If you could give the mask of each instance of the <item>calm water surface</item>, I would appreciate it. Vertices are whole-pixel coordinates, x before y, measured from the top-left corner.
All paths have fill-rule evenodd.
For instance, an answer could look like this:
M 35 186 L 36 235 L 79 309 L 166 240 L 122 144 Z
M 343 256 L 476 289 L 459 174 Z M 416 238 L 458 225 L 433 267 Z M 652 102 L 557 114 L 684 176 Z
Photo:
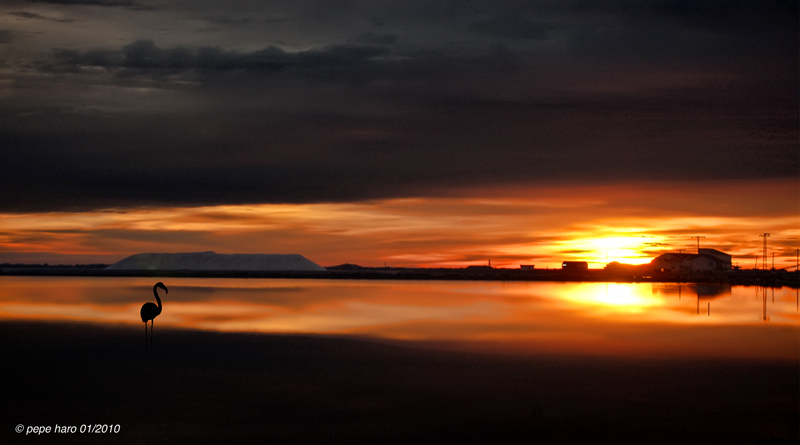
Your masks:
M 713 285 L 630 283 L 514 283 L 491 282 L 218 279 L 164 278 L 170 294 L 162 296 L 164 308 L 155 325 L 213 330 L 329 334 L 456 349 L 526 353 L 640 355 L 709 356 L 797 359 L 800 354 L 800 309 L 797 289 Z M 45 277 L 0 277 L 0 317 L 7 319 L 63 320 L 130 324 L 132 335 L 142 329 L 138 311 L 144 302 L 155 301 L 151 289 L 157 278 Z

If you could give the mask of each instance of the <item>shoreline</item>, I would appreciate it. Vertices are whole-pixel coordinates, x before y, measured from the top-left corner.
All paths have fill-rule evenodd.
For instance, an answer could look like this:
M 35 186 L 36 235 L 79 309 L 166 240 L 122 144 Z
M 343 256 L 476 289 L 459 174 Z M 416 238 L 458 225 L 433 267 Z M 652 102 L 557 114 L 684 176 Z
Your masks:
M 597 282 L 636 283 L 642 282 L 663 283 L 726 283 L 734 285 L 756 285 L 760 286 L 800 288 L 800 272 L 791 272 L 776 270 L 746 270 L 732 271 L 722 274 L 699 274 L 679 276 L 667 275 L 633 275 L 610 273 L 604 270 L 594 270 L 578 273 L 554 269 L 533 270 L 501 269 L 474 271 L 463 269 L 366 268 L 359 270 L 294 271 L 228 271 L 206 270 L 114 270 L 70 267 L 71 268 L 49 267 L 34 268 L 16 267 L 0 268 L 0 276 L 67 276 L 90 277 L 150 277 L 225 278 L 338 279 L 373 280 L 434 280 L 457 281 L 516 281 Z

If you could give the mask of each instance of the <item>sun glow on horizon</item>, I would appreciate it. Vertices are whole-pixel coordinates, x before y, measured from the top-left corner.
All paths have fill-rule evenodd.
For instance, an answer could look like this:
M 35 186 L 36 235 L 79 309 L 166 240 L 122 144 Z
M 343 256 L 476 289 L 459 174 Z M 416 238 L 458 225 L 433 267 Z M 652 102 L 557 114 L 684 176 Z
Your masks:
M 541 190 L 526 199 L 518 189 L 495 198 L 481 197 L 408 198 L 346 203 L 224 205 L 188 208 L 149 208 L 100 211 L 0 215 L 0 262 L 57 263 L 70 255 L 81 256 L 83 262 L 114 262 L 133 254 L 149 252 L 298 253 L 323 266 L 351 263 L 369 267 L 458 267 L 489 264 L 501 268 L 519 268 L 522 263 L 539 268 L 560 268 L 563 261 L 586 261 L 595 269 L 615 261 L 635 265 L 646 264 L 662 252 L 695 251 L 694 235 L 705 236 L 700 246 L 718 249 L 734 255 L 734 264 L 751 265 L 757 254 L 763 256 L 761 233 L 770 231 L 769 248 L 775 255 L 776 269 L 794 265 L 800 232 L 797 227 L 796 183 L 787 181 L 767 184 L 745 184 L 739 189 L 727 183 L 691 189 L 697 200 L 675 205 L 688 192 L 675 186 L 576 188 Z M 769 218 L 755 212 L 759 205 L 768 207 Z M 697 207 L 696 201 L 716 204 Z M 722 199 L 737 194 L 737 200 Z M 763 201 L 765 195 L 775 202 Z
M 603 237 L 584 237 L 567 240 L 559 243 L 565 252 L 572 253 L 576 256 L 582 256 L 584 260 L 592 264 L 600 264 L 604 265 L 615 261 L 620 263 L 637 265 L 649 263 L 653 259 L 652 250 L 661 249 L 668 245 L 667 237 L 661 236 L 632 235 L 626 236 L 614 235 Z M 625 229 L 618 232 L 626 233 Z

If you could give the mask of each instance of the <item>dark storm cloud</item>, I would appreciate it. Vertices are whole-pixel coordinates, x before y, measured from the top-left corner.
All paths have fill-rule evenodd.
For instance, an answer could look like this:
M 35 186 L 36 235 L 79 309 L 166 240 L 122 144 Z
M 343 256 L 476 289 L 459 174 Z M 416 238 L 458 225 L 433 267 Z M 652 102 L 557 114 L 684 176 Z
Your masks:
M 8 44 L 13 42 L 15 37 L 15 35 L 14 31 L 10 30 L 0 29 L 0 44 Z
M 796 1 L 753 2 L 745 1 L 720 2 L 712 1 L 657 0 L 653 1 L 619 1 L 601 2 L 579 1 L 576 7 L 577 13 L 592 19 L 598 26 L 586 26 L 576 29 L 572 44 L 575 51 L 584 56 L 610 61 L 632 57 L 656 61 L 702 59 L 739 64 L 743 55 L 755 56 L 766 54 L 789 56 L 796 46 L 798 14 Z
M 356 37 L 353 41 L 360 43 L 368 44 L 385 45 L 387 46 L 396 44 L 398 39 L 398 35 L 393 33 L 377 33 L 369 32 Z
M 87 5 L 111 7 L 126 7 L 135 6 L 138 4 L 131 0 L 26 0 L 31 3 L 46 3 L 64 5 Z
M 31 19 L 36 19 L 52 21 L 56 22 L 65 23 L 74 22 L 74 19 L 60 19 L 43 16 L 39 14 L 23 11 L 17 12 L 10 12 L 9 14 L 19 17 Z
M 530 21 L 516 14 L 510 14 L 505 17 L 496 17 L 489 20 L 472 24 L 471 27 L 474 30 L 496 36 L 514 39 L 532 39 L 537 40 L 546 39 L 549 35 L 553 27 L 547 24 Z
M 193 17 L 160 36 L 116 44 L 108 37 L 88 45 L 53 42 L 35 57 L 16 64 L 8 100 L 0 103 L 0 143 L 5 159 L 0 165 L 0 208 L 15 211 L 229 203 L 342 201 L 456 193 L 462 187 L 540 185 L 661 180 L 787 178 L 798 177 L 797 9 L 780 1 L 756 8 L 750 3 L 662 2 L 430 2 L 288 2 L 280 8 L 261 10 L 248 3 L 224 4 L 211 1 L 165 4 L 147 19 Z M 193 30 L 204 16 L 228 43 L 208 44 L 208 33 Z M 256 26 L 279 17 L 293 26 Z M 279 48 L 278 40 L 293 43 Z
M 228 25 L 245 24 L 250 22 L 250 19 L 245 17 L 239 18 L 235 18 L 227 16 L 207 16 L 199 19 L 213 24 L 224 25 Z
M 625 19 L 644 20 L 661 20 L 673 23 L 677 26 L 695 28 L 732 35 L 770 33 L 785 33 L 793 28 L 798 15 L 798 2 L 793 0 L 775 0 L 764 2 L 754 2 L 746 0 L 734 0 L 722 2 L 711 0 L 615 0 L 605 1 L 579 0 L 574 7 L 578 13 L 588 12 L 620 16 Z
M 142 40 L 131 43 L 119 51 L 101 50 L 78 51 L 58 49 L 54 50 L 55 61 L 41 65 L 43 71 L 76 71 L 83 67 L 98 67 L 116 69 L 115 74 L 122 77 L 141 75 L 156 76 L 165 72 L 202 71 L 225 71 L 250 70 L 271 72 L 286 69 L 310 70 L 315 69 L 334 70 L 341 67 L 353 67 L 389 52 L 385 47 L 350 44 L 331 45 L 326 48 L 290 53 L 274 46 L 248 53 L 228 51 L 213 47 L 203 47 L 195 49 L 184 47 L 178 47 L 166 49 L 159 48 L 151 41 Z

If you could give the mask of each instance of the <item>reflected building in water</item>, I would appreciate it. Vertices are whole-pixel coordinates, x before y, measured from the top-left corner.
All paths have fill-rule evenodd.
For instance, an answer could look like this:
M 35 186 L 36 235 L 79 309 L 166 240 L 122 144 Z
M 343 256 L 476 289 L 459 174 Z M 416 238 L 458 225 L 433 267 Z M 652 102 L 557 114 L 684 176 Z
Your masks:
M 696 314 L 700 315 L 700 300 L 710 300 L 721 297 L 727 297 L 732 295 L 732 286 L 728 283 L 653 283 L 652 288 L 653 294 L 677 295 L 680 300 L 684 296 L 695 297 L 696 301 Z M 710 301 L 707 301 L 707 313 L 710 317 Z
M 711 300 L 731 297 L 734 293 L 731 285 L 727 283 L 652 283 L 652 295 L 673 296 L 677 296 L 679 300 L 685 297 L 694 298 L 696 302 L 695 313 L 700 315 L 701 299 L 707 303 L 707 312 L 710 317 L 710 306 Z M 768 314 L 768 304 L 775 304 L 775 295 L 776 289 L 780 290 L 780 287 L 766 286 L 753 286 L 756 299 L 760 300 L 761 304 L 758 319 L 762 321 L 770 321 L 770 317 Z M 795 311 L 800 311 L 800 289 L 795 288 Z
M 732 286 L 728 283 L 652 283 L 652 289 L 654 294 L 685 296 L 696 296 L 700 298 L 709 299 L 732 295 Z

